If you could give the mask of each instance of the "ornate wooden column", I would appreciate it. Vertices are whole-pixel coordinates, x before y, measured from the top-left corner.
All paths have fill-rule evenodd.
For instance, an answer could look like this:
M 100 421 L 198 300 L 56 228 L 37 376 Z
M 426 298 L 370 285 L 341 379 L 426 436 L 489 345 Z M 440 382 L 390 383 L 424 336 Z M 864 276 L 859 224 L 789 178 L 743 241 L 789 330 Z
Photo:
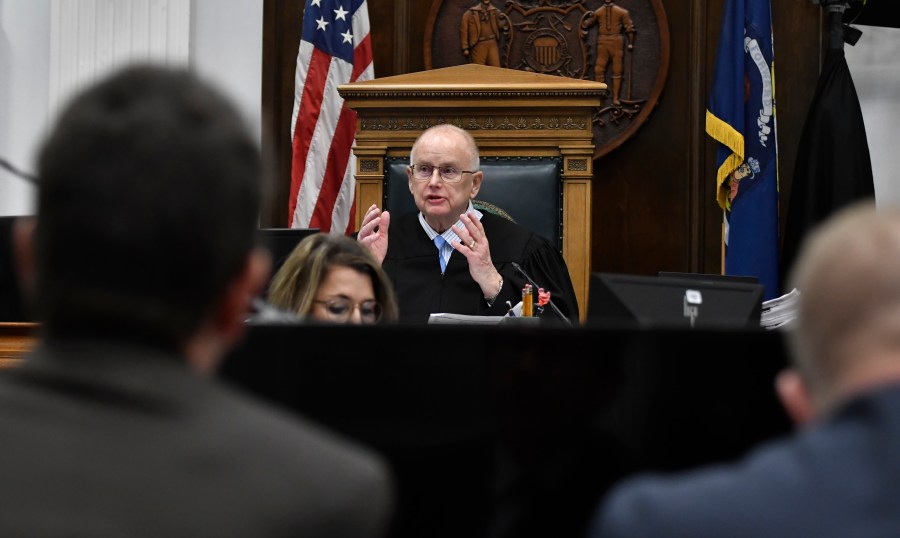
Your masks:
M 415 139 L 424 129 L 439 123 L 451 123 L 468 130 L 476 138 L 482 156 L 559 156 L 563 163 L 563 252 L 579 302 L 580 315 L 584 320 L 590 271 L 591 221 L 591 185 L 594 149 L 592 129 L 592 113 L 606 94 L 606 84 L 590 81 L 473 64 L 468 64 L 342 85 L 338 88 L 347 105 L 357 112 L 356 155 L 356 228 L 370 204 L 381 205 L 385 157 L 407 156 Z

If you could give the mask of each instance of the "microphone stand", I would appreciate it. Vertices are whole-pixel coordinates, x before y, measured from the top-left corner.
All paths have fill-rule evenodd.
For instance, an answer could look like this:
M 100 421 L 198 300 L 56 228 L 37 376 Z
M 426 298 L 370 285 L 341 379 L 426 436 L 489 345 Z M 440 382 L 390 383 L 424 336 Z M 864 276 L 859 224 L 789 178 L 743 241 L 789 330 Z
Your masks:
M 531 285 L 535 291 L 539 290 L 541 287 L 523 270 L 519 264 L 515 262 L 511 262 L 511 264 Z M 572 326 L 571 320 L 566 317 L 553 302 L 551 297 L 548 301 L 552 311 L 562 320 L 568 325 Z

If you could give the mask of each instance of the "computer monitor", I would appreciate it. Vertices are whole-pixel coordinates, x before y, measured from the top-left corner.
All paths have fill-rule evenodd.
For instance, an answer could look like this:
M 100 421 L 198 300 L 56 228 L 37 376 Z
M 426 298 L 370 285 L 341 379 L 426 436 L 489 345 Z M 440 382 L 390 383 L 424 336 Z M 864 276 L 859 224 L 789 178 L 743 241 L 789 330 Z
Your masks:
M 656 275 L 660 277 L 679 278 L 718 282 L 722 281 L 735 282 L 758 283 L 759 279 L 755 276 L 747 275 L 728 275 L 701 273 L 680 272 L 668 271 L 659 271 Z
M 259 232 L 263 246 L 269 250 L 272 256 L 272 274 L 275 274 L 299 242 L 306 237 L 320 232 L 320 228 L 260 228 Z
M 0 220 L 0 322 L 16 322 L 33 321 L 32 314 L 28 311 L 18 279 L 12 243 L 13 229 L 17 219 L 29 217 L 15 216 L 2 216 Z
M 752 331 L 740 329 L 662 329 L 501 325 L 376 325 L 250 324 L 242 342 L 226 356 L 217 374 L 226 382 L 368 446 L 388 461 L 394 480 L 395 515 L 385 538 L 428 538 L 553 536 L 565 538 L 585 536 L 590 515 L 608 488 L 624 476 L 652 470 L 668 472 L 733 460 L 761 442 L 789 432 L 791 425 L 775 394 L 774 378 L 788 364 L 781 331 Z M 673 349 L 691 351 L 673 361 Z
M 764 285 L 758 283 L 717 280 L 631 275 L 607 273 L 592 273 L 590 278 L 589 297 L 586 324 L 604 324 L 675 327 L 736 327 L 759 328 Z

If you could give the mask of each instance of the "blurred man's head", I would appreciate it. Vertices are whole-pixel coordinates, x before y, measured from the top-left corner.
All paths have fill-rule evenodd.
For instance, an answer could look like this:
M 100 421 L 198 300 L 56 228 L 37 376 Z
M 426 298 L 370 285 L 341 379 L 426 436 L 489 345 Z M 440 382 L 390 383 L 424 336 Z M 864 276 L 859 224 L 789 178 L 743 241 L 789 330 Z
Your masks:
M 826 413 L 848 398 L 862 391 L 881 384 L 900 381 L 900 245 L 900 210 L 887 208 L 876 210 L 874 203 L 860 203 L 838 213 L 809 236 L 791 273 L 790 285 L 800 291 L 796 323 L 789 335 L 793 357 L 808 394 L 813 416 Z
M 65 109 L 40 151 L 39 170 L 40 184 L 36 238 L 36 312 L 48 337 L 87 335 L 133 339 L 179 348 L 215 313 L 227 291 L 251 264 L 261 194 L 262 170 L 259 150 L 235 107 L 215 89 L 185 71 L 146 66 L 133 67 L 117 73 L 82 92 Z

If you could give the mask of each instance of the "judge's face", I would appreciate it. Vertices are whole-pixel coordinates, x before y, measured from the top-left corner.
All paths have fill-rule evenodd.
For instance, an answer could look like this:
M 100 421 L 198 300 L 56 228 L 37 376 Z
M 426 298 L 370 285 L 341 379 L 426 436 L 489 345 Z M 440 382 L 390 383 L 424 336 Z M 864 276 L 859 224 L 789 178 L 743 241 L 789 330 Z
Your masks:
M 327 269 L 323 279 L 318 288 L 310 315 L 316 320 L 335 323 L 366 324 L 376 323 L 380 317 L 380 306 L 376 301 L 372 280 L 370 276 L 351 267 L 336 265 L 332 265 Z
M 430 165 L 436 168 L 429 179 L 418 179 L 408 167 L 407 171 L 409 186 L 417 207 L 422 213 L 427 223 L 438 232 L 442 233 L 459 219 L 460 215 L 466 210 L 470 199 L 474 199 L 478 192 L 483 178 L 483 172 L 463 173 L 457 182 L 448 182 L 442 179 L 439 167 L 452 167 L 459 171 L 472 170 L 473 157 L 465 137 L 457 132 L 439 129 L 421 136 L 412 153 L 413 165 Z

